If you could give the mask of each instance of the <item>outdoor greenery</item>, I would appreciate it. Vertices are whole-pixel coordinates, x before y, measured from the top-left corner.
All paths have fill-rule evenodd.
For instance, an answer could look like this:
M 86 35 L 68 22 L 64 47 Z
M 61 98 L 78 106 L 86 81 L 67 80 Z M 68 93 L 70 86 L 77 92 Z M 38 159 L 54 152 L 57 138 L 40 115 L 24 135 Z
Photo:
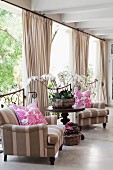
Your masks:
M 22 51 L 22 21 L 21 16 L 15 14 L 2 9 L 0 9 L 0 91 L 2 91 L 2 93 L 5 93 L 13 89 L 18 86 L 19 89 L 21 87 L 22 77 L 21 69 Z

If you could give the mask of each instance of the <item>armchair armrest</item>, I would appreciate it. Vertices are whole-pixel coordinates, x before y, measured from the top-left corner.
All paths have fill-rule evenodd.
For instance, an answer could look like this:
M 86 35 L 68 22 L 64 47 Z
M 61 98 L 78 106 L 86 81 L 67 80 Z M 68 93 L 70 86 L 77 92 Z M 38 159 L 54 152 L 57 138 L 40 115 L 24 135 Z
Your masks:
M 45 118 L 47 121 L 49 125 L 52 125 L 55 124 L 53 125 L 57 124 L 57 116 L 56 115 L 52 115 L 50 116 L 45 116 Z
M 96 103 L 92 103 L 93 108 L 105 109 L 105 103 L 103 102 L 94 102 Z
M 6 124 L 2 126 L 3 134 L 3 142 L 4 154 L 9 155 L 7 154 L 19 155 L 33 156 L 37 155 L 38 156 L 42 155 L 43 157 L 44 153 L 45 155 L 44 150 L 47 145 L 47 141 L 48 129 L 47 125 L 43 124 L 33 125 L 28 126 L 14 125 L 10 124 Z

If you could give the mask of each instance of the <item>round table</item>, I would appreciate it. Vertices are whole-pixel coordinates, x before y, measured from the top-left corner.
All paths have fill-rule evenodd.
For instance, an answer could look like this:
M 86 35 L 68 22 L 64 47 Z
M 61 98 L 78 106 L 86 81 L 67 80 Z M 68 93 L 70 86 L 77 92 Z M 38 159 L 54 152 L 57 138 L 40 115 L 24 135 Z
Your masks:
M 67 113 L 72 112 L 77 112 L 85 110 L 85 107 L 84 106 L 78 107 L 72 107 L 68 108 L 64 107 L 60 108 L 53 108 L 53 106 L 47 106 L 46 108 L 45 106 L 45 111 L 59 113 L 63 113 L 61 114 L 62 118 L 61 121 L 65 126 L 66 123 L 70 121 L 70 119 L 68 117 L 69 114 Z

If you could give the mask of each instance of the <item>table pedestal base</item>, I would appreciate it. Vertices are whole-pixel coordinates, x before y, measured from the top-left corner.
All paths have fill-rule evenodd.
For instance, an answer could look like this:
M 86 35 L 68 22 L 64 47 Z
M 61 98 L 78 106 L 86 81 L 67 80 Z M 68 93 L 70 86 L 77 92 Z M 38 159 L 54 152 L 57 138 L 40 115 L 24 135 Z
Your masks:
M 68 118 L 67 118 L 69 114 L 67 113 L 63 113 L 61 114 L 62 118 L 61 121 L 63 124 L 64 125 L 71 120 Z

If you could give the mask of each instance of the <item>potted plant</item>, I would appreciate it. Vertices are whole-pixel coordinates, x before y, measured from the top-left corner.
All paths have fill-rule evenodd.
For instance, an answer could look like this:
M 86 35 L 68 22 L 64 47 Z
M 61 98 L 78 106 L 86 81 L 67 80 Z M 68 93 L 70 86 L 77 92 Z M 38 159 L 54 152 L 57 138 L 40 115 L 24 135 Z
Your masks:
M 68 88 L 63 90 L 63 88 L 66 88 L 64 87 L 62 88 L 56 89 L 56 92 L 53 92 L 49 94 L 49 98 L 53 107 L 71 107 L 74 103 L 74 94 L 72 93 L 72 89 L 68 89 Z M 67 87 L 69 86 L 71 85 L 67 85 Z
M 33 76 L 29 78 L 28 83 L 29 85 L 32 80 L 35 81 L 39 81 L 44 85 L 45 85 L 48 90 L 49 98 L 50 103 L 54 106 L 52 107 L 72 107 L 70 106 L 74 105 L 74 87 L 79 84 L 82 80 L 82 77 L 80 75 L 74 74 L 69 73 L 71 72 L 66 71 L 62 71 L 55 76 L 51 74 L 44 74 L 41 76 Z M 73 89 L 72 91 L 71 84 L 73 81 Z
M 68 123 L 67 122 L 65 126 L 64 139 L 64 144 L 67 145 L 78 145 L 80 143 L 81 135 L 79 125 L 77 123 L 69 122 Z

